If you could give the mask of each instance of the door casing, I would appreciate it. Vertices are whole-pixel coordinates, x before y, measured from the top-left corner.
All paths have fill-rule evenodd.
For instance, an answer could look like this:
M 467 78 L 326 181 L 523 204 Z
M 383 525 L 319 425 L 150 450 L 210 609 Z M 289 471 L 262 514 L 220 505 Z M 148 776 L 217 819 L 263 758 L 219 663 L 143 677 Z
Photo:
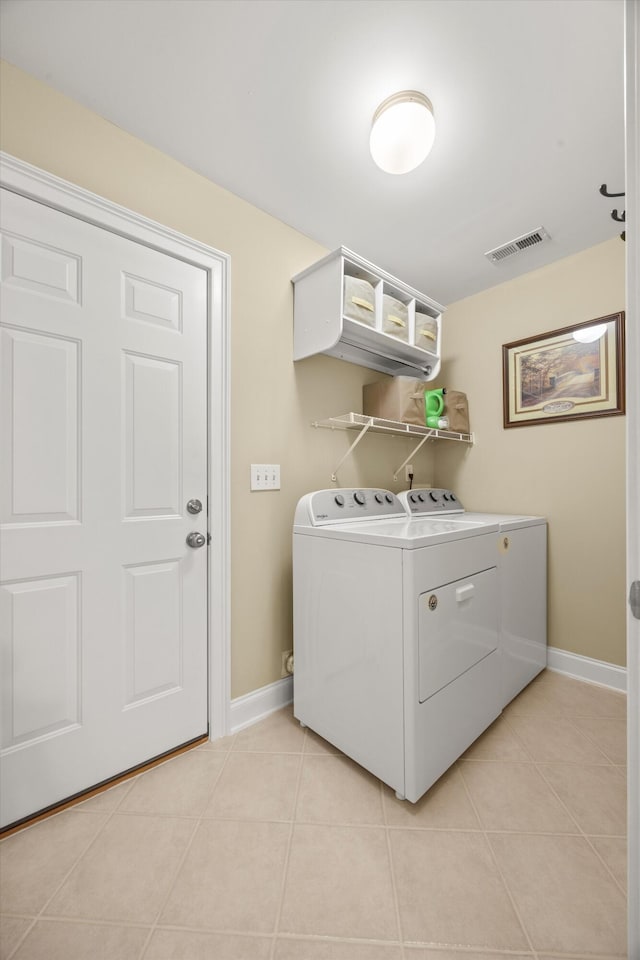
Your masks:
M 208 481 L 209 521 L 211 537 L 208 588 L 208 701 L 209 739 L 214 740 L 226 735 L 230 729 L 230 407 L 230 256 L 5 153 L 0 151 L 0 182 L 5 188 L 104 229 L 166 253 L 203 269 L 207 273 L 208 391 Z
M 627 461 L 627 598 L 632 582 L 640 578 L 640 510 L 638 506 L 638 492 L 640 484 L 640 245 L 640 5 L 637 0 L 625 0 L 625 66 L 626 212 L 626 363 L 627 413 L 626 417 Z M 627 611 L 627 688 L 628 830 L 628 957 L 640 957 L 640 621 L 633 616 L 629 605 Z

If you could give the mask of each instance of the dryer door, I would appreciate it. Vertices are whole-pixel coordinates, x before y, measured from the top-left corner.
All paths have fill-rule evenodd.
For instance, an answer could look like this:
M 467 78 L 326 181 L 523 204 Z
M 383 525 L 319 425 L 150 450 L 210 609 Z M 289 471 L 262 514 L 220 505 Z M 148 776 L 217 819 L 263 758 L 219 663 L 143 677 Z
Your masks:
M 498 647 L 498 596 L 497 571 L 494 567 L 424 592 L 419 596 L 419 640 L 418 647 L 419 675 L 419 702 L 423 702 L 469 669 Z

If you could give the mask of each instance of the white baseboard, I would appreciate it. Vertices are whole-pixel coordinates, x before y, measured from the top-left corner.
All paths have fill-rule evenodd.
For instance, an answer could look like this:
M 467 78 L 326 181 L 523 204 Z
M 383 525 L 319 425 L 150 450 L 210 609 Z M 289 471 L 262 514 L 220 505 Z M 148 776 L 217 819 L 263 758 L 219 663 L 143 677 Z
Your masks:
M 293 698 L 293 677 L 289 676 L 232 700 L 230 706 L 230 734 L 235 733 L 263 719 L 270 714 L 292 702 Z
M 626 668 L 586 657 L 553 647 L 549 647 L 547 654 L 547 668 L 570 677 L 608 687 L 620 691 L 627 692 L 627 673 Z
M 270 714 L 292 702 L 293 698 L 293 677 L 289 676 L 232 700 L 230 706 L 230 734 L 235 733 L 265 718 Z M 625 668 L 616 665 L 586 657 L 549 646 L 547 654 L 547 667 L 551 670 L 580 680 L 597 684 L 625 692 L 627 688 L 627 672 Z

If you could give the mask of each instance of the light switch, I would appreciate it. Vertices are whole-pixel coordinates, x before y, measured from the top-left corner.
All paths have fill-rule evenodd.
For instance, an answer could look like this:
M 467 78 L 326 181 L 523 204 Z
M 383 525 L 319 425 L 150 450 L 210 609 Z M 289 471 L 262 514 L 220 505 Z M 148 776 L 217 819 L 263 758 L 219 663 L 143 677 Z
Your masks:
M 280 490 L 280 464 L 251 464 L 251 491 L 270 490 Z

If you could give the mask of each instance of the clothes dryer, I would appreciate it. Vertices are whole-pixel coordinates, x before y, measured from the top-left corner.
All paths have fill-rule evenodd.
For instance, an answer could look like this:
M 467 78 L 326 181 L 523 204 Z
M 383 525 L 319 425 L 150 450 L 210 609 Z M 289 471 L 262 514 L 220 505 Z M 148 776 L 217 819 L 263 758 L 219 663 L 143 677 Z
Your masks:
M 396 495 L 381 489 L 333 489 L 309 493 L 298 502 L 293 527 L 294 671 L 294 716 L 395 790 L 398 797 L 416 801 L 502 711 L 502 689 L 499 656 L 497 523 L 409 517 Z
M 483 513 L 466 510 L 452 490 L 440 488 L 404 491 L 398 496 L 412 520 L 421 521 L 426 517 L 433 519 L 459 520 L 493 526 L 498 525 L 498 533 L 495 537 L 495 552 L 497 560 L 499 601 L 500 651 L 503 697 L 503 706 L 508 703 L 545 668 L 547 660 L 547 523 L 544 517 L 536 516 Z

